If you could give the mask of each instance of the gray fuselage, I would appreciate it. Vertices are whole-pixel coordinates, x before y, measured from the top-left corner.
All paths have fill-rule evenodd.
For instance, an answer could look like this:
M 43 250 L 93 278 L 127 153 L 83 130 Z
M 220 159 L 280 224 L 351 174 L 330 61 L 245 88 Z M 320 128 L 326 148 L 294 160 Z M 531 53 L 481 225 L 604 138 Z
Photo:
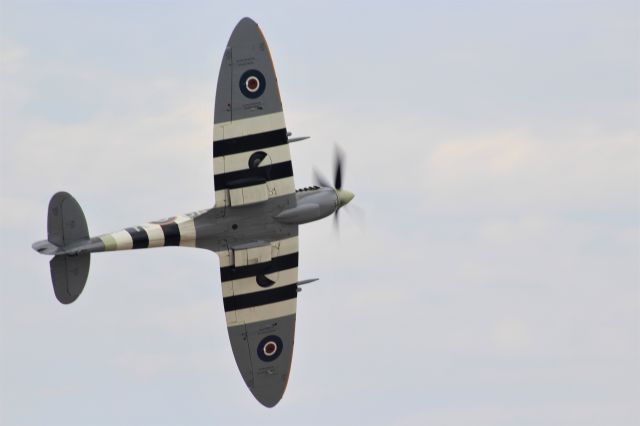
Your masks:
M 339 191 L 326 187 L 312 187 L 297 190 L 295 194 L 275 198 L 259 203 L 235 207 L 216 207 L 183 215 L 193 221 L 195 241 L 193 247 L 209 249 L 216 252 L 234 247 L 257 244 L 288 238 L 297 235 L 298 225 L 318 220 L 330 215 L 341 207 Z M 78 241 L 62 246 L 57 246 L 46 240 L 37 242 L 33 246 L 36 251 L 49 255 L 76 254 L 136 248 L 135 246 L 119 247 L 111 247 L 105 244 L 105 235 L 114 235 L 118 233 L 112 233 L 82 241 Z M 175 217 L 151 223 L 161 224 L 174 220 Z M 147 247 L 153 247 L 152 241 Z M 127 228 L 129 232 L 134 228 Z
M 215 251 L 225 250 L 229 247 L 283 239 L 296 235 L 298 225 L 318 220 L 328 216 L 335 212 L 339 207 L 337 192 L 332 188 L 318 187 L 299 189 L 294 195 L 279 197 L 260 203 L 246 206 L 213 208 L 204 212 L 194 214 L 194 219 L 197 237 L 196 246 Z

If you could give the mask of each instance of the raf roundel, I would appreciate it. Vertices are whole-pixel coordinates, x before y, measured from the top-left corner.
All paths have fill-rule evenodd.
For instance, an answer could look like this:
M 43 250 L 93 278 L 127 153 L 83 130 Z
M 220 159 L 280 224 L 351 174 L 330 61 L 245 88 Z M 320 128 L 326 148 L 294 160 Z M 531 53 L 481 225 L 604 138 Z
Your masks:
M 243 73 L 238 84 L 242 94 L 246 97 L 251 99 L 255 99 L 261 96 L 265 89 L 266 85 L 266 81 L 264 76 L 259 70 L 252 69 Z
M 283 347 L 283 342 L 278 336 L 274 335 L 270 335 L 262 339 L 258 345 L 257 350 L 257 354 L 260 359 L 264 362 L 269 362 L 273 361 L 278 358 L 282 351 Z

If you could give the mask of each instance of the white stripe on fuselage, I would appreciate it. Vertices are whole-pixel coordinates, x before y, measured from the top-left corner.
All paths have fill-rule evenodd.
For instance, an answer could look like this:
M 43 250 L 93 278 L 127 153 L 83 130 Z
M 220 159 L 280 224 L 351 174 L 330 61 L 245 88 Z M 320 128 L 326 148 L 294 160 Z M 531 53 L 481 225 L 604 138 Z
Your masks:
M 195 247 L 196 239 L 196 233 L 194 221 L 193 219 L 185 215 L 181 215 L 176 217 L 175 221 L 178 226 L 180 234 L 180 246 Z
M 164 242 L 165 240 L 163 231 L 160 225 L 150 223 L 146 223 L 140 226 L 146 231 L 149 239 L 149 248 L 160 247 L 164 246 Z

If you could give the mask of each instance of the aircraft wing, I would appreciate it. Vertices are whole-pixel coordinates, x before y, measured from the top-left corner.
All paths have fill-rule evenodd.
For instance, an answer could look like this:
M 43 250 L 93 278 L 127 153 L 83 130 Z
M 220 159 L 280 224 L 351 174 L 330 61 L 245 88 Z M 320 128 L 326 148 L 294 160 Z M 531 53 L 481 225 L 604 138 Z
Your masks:
M 226 251 L 218 252 L 226 318 L 230 341 L 236 362 L 244 380 L 254 396 L 265 406 L 272 407 L 281 399 L 287 385 L 293 352 L 296 314 L 298 270 L 298 236 L 267 243 L 256 242 L 250 246 L 230 248 Z
M 216 207 L 238 206 L 266 201 L 270 198 L 295 193 L 290 153 L 280 94 L 273 64 L 267 43 L 257 24 L 249 18 L 244 18 L 236 26 L 229 40 L 220 69 L 215 100 L 213 158 Z
M 215 100 L 213 158 L 216 207 L 225 207 L 225 212 L 236 207 L 265 202 L 274 197 L 281 197 L 281 203 L 288 204 L 296 198 L 291 159 L 279 90 L 273 64 L 267 44 L 257 24 L 249 18 L 244 18 L 236 26 L 229 40 L 220 69 Z M 272 407 L 281 399 L 287 384 L 292 358 L 296 317 L 298 249 L 297 226 L 288 231 L 287 238 L 274 241 L 257 241 L 240 246 L 229 239 L 227 250 L 218 251 L 226 319 L 230 341 L 236 362 L 245 382 L 255 397 L 265 406 Z M 255 209 L 256 214 L 265 214 L 261 209 Z M 250 211 L 242 208 L 234 211 Z

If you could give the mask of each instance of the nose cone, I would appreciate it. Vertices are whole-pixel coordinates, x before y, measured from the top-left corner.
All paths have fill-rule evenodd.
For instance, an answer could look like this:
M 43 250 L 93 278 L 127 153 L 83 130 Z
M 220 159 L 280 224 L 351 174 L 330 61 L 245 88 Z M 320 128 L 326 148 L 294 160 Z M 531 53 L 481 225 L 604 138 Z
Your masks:
M 339 206 L 341 207 L 347 204 L 353 199 L 355 195 L 351 192 L 346 190 L 337 190 L 338 202 L 339 200 Z

